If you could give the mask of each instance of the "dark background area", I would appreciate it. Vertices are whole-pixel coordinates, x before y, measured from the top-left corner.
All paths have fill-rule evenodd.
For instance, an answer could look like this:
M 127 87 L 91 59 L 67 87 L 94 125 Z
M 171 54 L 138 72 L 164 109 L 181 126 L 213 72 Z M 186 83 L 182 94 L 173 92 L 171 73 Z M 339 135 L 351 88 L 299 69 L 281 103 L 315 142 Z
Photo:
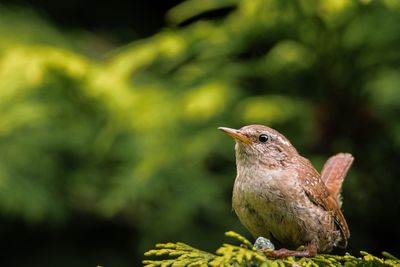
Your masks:
M 225 240 L 223 233 L 231 229 L 251 238 L 231 210 L 230 201 L 235 169 L 233 142 L 215 129 L 219 126 L 238 127 L 253 123 L 266 124 L 280 131 L 320 170 L 325 160 L 334 153 L 346 151 L 355 155 L 355 162 L 345 182 L 343 192 L 344 211 L 352 234 L 347 252 L 357 254 L 361 249 L 378 255 L 384 250 L 399 256 L 400 185 L 400 49 L 400 7 L 392 1 L 306 1 L 301 4 L 288 1 L 238 1 L 198 2 L 167 1 L 163 2 L 135 1 L 98 2 L 92 1 L 1 1 L 0 12 L 0 234 L 2 256 L 0 262 L 2 266 L 140 266 L 144 251 L 151 249 L 155 243 L 181 241 L 208 251 L 215 251 Z
M 153 1 L 116 1 L 112 3 L 104 1 L 64 1 L 58 2 L 42 0 L 36 1 L 12 0 L 2 1 L 3 6 L 18 6 L 33 9 L 42 16 L 46 18 L 62 30 L 66 30 L 83 29 L 110 38 L 118 43 L 125 43 L 138 39 L 148 37 L 156 33 L 161 29 L 166 26 L 165 15 L 168 10 L 183 1 L 176 0 L 151 2 Z

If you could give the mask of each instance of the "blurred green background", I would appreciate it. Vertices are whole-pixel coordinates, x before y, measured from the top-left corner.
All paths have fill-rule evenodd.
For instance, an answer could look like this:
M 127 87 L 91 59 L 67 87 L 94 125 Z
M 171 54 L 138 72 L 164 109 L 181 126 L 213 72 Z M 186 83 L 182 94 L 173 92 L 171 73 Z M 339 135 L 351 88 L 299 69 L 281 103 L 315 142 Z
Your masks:
M 2 266 L 140 266 L 143 252 L 152 248 L 156 242 L 181 241 L 212 252 L 225 240 L 223 233 L 227 230 L 234 230 L 250 237 L 231 210 L 230 198 L 235 172 L 233 141 L 215 129 L 219 126 L 238 127 L 254 123 L 266 124 L 285 134 L 305 157 L 309 157 L 319 170 L 329 155 L 342 151 L 352 152 L 356 159 L 344 185 L 344 211 L 352 233 L 348 250 L 353 253 L 363 250 L 379 254 L 383 249 L 400 256 L 400 26 L 400 0 L 307 0 L 301 1 L 267 0 L 196 0 L 155 3 L 148 1 L 40 1 L 7 0 L 0 5 L 0 241 Z

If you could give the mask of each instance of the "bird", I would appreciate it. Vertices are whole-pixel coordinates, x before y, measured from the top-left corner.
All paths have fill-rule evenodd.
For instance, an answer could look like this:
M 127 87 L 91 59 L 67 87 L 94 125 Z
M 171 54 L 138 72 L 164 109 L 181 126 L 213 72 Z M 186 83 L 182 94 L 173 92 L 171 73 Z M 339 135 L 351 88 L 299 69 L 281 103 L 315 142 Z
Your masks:
M 339 153 L 329 158 L 324 165 L 320 174 L 308 159 L 300 155 L 288 139 L 276 130 L 263 125 L 249 125 L 238 129 L 219 127 L 218 129 L 234 138 L 235 142 L 236 165 L 237 173 L 233 188 L 232 199 L 232 207 L 241 222 L 254 237 L 262 236 L 284 247 L 276 250 L 265 250 L 265 255 L 277 258 L 282 258 L 291 256 L 308 257 L 313 257 L 322 252 L 330 252 L 334 247 L 346 248 L 350 234 L 349 228 L 341 209 L 342 204 L 341 189 L 343 181 L 354 159 L 350 153 Z M 295 250 L 301 246 L 305 247 L 301 250 Z

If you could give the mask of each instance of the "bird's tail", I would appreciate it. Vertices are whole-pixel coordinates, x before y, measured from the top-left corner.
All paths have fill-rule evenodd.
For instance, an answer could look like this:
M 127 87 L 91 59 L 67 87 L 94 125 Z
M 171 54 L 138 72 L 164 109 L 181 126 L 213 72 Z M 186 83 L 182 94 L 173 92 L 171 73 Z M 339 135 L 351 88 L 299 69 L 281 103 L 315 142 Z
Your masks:
M 343 181 L 354 159 L 352 155 L 348 153 L 339 153 L 329 158 L 324 165 L 321 174 L 321 178 L 325 184 L 331 196 L 335 198 L 340 207 L 342 203 L 340 194 Z

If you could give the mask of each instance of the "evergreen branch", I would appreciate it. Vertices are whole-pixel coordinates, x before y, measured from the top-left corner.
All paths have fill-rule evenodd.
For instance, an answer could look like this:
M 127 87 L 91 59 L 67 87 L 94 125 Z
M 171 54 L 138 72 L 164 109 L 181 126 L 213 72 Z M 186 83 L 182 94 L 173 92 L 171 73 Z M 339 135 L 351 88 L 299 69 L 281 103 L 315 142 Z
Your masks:
M 300 266 L 315 267 L 337 267 L 348 266 L 377 267 L 400 267 L 400 260 L 386 251 L 382 253 L 385 258 L 380 258 L 363 251 L 360 252 L 361 256 L 356 257 L 347 253 L 342 256 L 337 255 L 321 254 L 311 258 L 304 257 L 300 258 L 291 257 L 284 259 L 273 259 L 269 258 L 263 253 L 256 250 L 250 242 L 250 241 L 236 232 L 230 231 L 225 233 L 226 236 L 232 237 L 241 242 L 241 245 L 223 244 L 214 254 L 199 250 L 183 243 L 173 243 L 157 244 L 156 248 L 145 253 L 145 256 L 161 256 L 165 257 L 169 256 L 171 258 L 156 260 L 143 260 L 144 267 L 173 267 L 177 266 L 188 267 L 204 267 L 208 266 L 215 267 L 225 266 L 240 267 L 250 267 L 254 266 L 269 267 L 296 267 Z
M 232 237 L 238 240 L 244 245 L 248 248 L 251 249 L 255 250 L 252 243 L 247 239 L 241 235 L 233 231 L 227 231 L 229 232 L 225 232 L 225 235 L 229 237 Z
M 165 256 L 176 257 L 172 259 L 154 260 L 144 260 L 143 263 L 145 267 L 156 267 L 160 266 L 164 267 L 173 266 L 201 267 L 205 266 L 209 266 L 209 262 L 211 262 L 216 256 L 216 255 L 206 252 L 200 250 L 192 247 L 183 243 L 178 242 L 176 243 L 168 243 L 156 244 L 156 249 L 148 251 L 143 255 L 148 256 Z

